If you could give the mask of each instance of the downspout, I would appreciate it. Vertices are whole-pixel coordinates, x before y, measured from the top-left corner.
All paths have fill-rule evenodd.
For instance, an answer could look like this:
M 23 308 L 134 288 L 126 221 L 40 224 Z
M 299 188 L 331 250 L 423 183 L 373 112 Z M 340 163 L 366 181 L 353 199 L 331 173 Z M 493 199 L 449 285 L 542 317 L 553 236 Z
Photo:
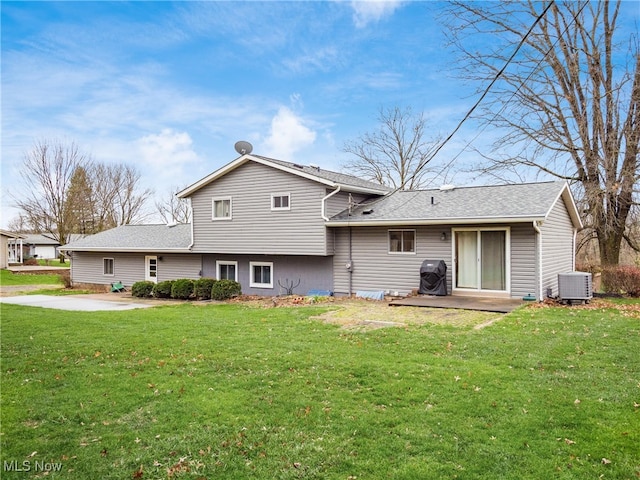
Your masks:
M 193 246 L 195 241 L 194 238 L 194 221 L 193 214 L 192 201 L 191 197 L 188 197 L 190 216 L 190 220 L 191 220 L 190 224 L 191 236 L 191 243 L 187 246 L 188 250 L 191 250 Z
M 576 246 L 577 234 L 577 230 L 575 227 L 573 230 L 573 234 L 572 255 L 572 271 L 576 271 Z
M 349 280 L 348 297 L 351 298 L 352 294 L 352 284 L 353 280 L 352 279 L 353 275 L 352 254 L 352 228 L 350 225 L 348 228 L 349 240 L 349 244 L 348 259 L 347 268 L 349 276 Z
M 534 220 L 533 225 L 534 230 L 537 232 L 538 254 L 538 269 L 537 267 L 539 280 L 538 291 L 538 301 L 542 302 L 544 299 L 542 295 L 543 284 L 542 271 L 542 232 L 538 225 L 538 221 Z
M 325 202 L 331 197 L 341 191 L 341 187 L 339 184 L 338 186 L 335 191 L 334 191 L 323 197 L 321 204 L 321 216 L 323 220 L 328 221 L 329 221 L 329 217 L 326 215 L 326 211 Z

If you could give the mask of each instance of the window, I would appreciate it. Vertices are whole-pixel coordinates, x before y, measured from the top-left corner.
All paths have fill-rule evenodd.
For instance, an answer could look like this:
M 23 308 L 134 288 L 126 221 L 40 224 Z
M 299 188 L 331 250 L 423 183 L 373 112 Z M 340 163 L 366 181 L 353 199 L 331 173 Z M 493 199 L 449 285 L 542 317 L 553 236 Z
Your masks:
M 237 281 L 237 262 L 233 261 L 216 261 L 216 277 L 219 281 L 223 279 Z
M 389 230 L 389 253 L 416 253 L 415 248 L 416 230 Z
M 285 194 L 272 194 L 271 199 L 271 210 L 290 210 L 290 194 L 289 193 Z
M 232 217 L 231 213 L 232 211 L 232 204 L 231 197 L 224 198 L 214 198 L 212 201 L 212 220 L 230 220 Z
M 260 288 L 273 288 L 273 263 L 267 262 L 250 262 L 250 286 Z
M 103 275 L 113 276 L 114 274 L 114 259 L 112 258 L 104 258 L 103 261 Z

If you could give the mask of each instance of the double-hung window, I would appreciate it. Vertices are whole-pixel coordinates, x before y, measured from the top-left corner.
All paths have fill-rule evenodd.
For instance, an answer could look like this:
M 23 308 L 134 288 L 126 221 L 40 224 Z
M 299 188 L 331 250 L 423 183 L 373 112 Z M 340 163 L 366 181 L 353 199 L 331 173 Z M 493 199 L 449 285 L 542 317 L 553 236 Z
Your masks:
M 250 286 L 258 288 L 273 288 L 273 262 L 250 262 Z
M 113 276 L 114 274 L 114 258 L 103 258 L 103 275 L 109 276 Z
M 416 243 L 416 230 L 389 230 L 389 253 L 397 254 L 404 253 L 410 253 L 412 254 L 416 253 L 415 247 Z
M 232 217 L 232 201 L 231 197 L 225 197 L 223 198 L 213 198 L 212 203 L 212 220 L 230 220 Z
M 237 281 L 237 261 L 216 261 L 217 279 L 220 280 L 230 280 Z
M 290 210 L 290 193 L 284 194 L 272 194 L 271 199 L 271 210 Z

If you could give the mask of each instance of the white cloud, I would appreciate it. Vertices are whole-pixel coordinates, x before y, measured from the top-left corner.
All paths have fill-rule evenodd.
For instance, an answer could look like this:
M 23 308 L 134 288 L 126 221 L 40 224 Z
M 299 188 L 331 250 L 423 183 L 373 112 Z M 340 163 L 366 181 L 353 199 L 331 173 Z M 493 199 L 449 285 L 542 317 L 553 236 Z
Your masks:
M 291 159 L 294 153 L 303 149 L 313 144 L 316 138 L 316 132 L 305 125 L 303 119 L 295 114 L 293 111 L 286 107 L 281 106 L 271 122 L 271 129 L 269 135 L 265 140 L 264 144 L 267 150 L 269 156 L 286 160 Z
M 184 132 L 177 132 L 165 127 L 159 134 L 153 134 L 147 135 L 139 139 L 137 143 L 141 156 L 141 161 L 150 165 L 162 168 L 171 167 L 178 168 L 188 163 L 196 161 L 199 158 L 192 148 L 192 140 L 188 133 Z
M 364 28 L 370 23 L 374 23 L 387 16 L 391 16 L 397 8 L 401 6 L 403 2 L 396 0 L 370 0 L 366 1 L 352 1 L 351 5 L 354 11 L 353 16 L 354 25 L 358 28 Z

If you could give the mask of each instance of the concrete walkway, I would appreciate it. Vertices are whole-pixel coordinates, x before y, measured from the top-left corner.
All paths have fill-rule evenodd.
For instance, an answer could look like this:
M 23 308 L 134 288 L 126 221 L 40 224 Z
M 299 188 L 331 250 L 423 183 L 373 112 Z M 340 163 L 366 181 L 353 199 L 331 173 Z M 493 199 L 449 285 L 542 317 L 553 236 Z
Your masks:
M 92 298 L 87 295 L 72 295 L 60 296 L 38 295 L 22 295 L 20 296 L 4 297 L 0 298 L 0 303 L 56 309 L 75 311 L 113 311 L 128 310 L 140 308 L 148 308 L 154 306 L 149 304 L 112 300 L 107 300 Z

